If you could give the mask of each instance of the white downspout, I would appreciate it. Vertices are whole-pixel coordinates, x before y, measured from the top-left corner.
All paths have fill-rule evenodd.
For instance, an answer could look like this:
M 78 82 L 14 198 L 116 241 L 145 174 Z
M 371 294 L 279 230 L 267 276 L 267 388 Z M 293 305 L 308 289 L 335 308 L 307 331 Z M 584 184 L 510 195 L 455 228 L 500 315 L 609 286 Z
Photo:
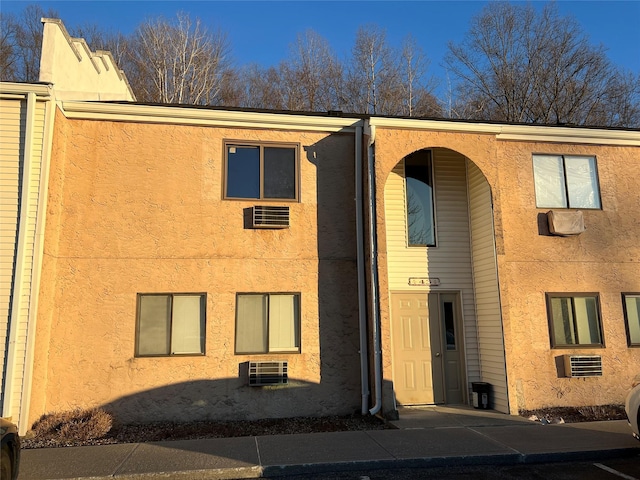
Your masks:
M 369 238 L 371 255 L 370 262 L 371 295 L 372 330 L 374 354 L 374 371 L 375 405 L 368 411 L 372 415 L 378 414 L 382 406 L 382 379 L 381 354 L 379 303 L 377 249 L 377 243 L 375 191 L 374 155 L 375 127 L 367 120 L 366 127 L 369 133 L 368 150 L 368 166 L 367 170 L 368 186 L 369 214 Z
M 357 125 L 355 139 L 355 186 L 356 218 L 357 252 L 357 259 L 359 316 L 360 357 L 361 375 L 361 393 L 362 399 L 361 412 L 364 416 L 368 411 L 369 387 L 368 347 L 365 280 L 364 235 L 363 201 L 362 164 L 362 149 L 363 127 Z

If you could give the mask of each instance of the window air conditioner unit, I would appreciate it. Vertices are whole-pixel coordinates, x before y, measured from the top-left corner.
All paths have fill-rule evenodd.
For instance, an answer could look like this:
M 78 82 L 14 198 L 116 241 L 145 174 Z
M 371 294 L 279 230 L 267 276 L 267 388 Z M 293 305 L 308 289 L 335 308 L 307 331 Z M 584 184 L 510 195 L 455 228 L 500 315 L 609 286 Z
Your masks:
M 263 386 L 287 384 L 288 382 L 288 361 L 258 361 L 260 362 L 249 361 L 249 386 Z
M 597 377 L 602 376 L 602 360 L 600 355 L 564 355 L 564 362 L 565 376 L 574 378 L 587 377 Z
M 558 211 L 550 210 L 547 215 L 549 230 L 552 235 L 561 236 L 567 236 L 578 235 L 584 232 L 586 228 L 585 227 L 583 214 L 581 210 L 569 211 Z
M 288 206 L 253 206 L 252 224 L 254 228 L 271 228 L 275 229 L 282 228 L 288 228 L 290 225 L 290 214 Z

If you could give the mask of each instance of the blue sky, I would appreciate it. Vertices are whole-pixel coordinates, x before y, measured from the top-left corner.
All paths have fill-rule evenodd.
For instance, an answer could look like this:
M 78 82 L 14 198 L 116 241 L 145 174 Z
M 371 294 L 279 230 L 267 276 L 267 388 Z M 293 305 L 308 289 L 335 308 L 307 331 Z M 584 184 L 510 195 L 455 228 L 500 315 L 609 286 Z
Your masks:
M 146 17 L 161 15 L 170 18 L 181 10 L 201 19 L 205 25 L 225 31 L 230 39 L 235 65 L 240 65 L 255 62 L 265 66 L 277 64 L 287 56 L 289 45 L 294 42 L 297 35 L 310 27 L 327 39 L 340 58 L 346 58 L 353 44 L 358 27 L 372 22 L 386 30 L 389 44 L 397 47 L 409 32 L 415 37 L 431 62 L 430 74 L 443 80 L 445 76 L 441 65 L 448 41 L 459 42 L 468 28 L 470 18 L 482 10 L 485 1 L 256 1 L 92 1 L 1 1 L 0 8 L 2 12 L 20 12 L 28 3 L 38 3 L 45 9 L 56 9 L 67 27 L 83 24 L 96 24 L 105 30 L 129 33 Z M 574 15 L 595 44 L 603 44 L 612 62 L 640 74 L 640 0 L 612 1 L 591 1 L 566 0 L 557 2 L 561 15 Z M 541 8 L 545 3 L 540 1 L 532 4 Z

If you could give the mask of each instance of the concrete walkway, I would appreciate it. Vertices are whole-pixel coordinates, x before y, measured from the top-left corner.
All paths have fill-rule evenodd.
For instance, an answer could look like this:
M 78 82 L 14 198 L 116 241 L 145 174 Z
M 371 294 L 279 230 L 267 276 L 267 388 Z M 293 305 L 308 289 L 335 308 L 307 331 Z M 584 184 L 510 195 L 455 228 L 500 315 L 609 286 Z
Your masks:
M 156 478 L 171 479 L 226 479 L 253 478 L 323 472 L 387 468 L 403 468 L 454 465 L 531 463 L 565 460 L 600 460 L 621 456 L 640 455 L 640 442 L 634 439 L 626 421 L 613 421 L 555 425 L 546 425 L 498 413 L 467 408 L 428 407 L 400 409 L 400 420 L 391 423 L 398 429 L 383 430 L 173 441 L 133 444 L 23 450 L 19 480 L 113 478 L 127 480 Z

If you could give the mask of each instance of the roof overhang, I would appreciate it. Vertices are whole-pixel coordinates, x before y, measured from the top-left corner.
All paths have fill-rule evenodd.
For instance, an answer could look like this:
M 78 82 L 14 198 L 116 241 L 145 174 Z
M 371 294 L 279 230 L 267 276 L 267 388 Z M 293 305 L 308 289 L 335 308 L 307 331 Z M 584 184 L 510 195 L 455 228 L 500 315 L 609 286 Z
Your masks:
M 379 128 L 405 129 L 450 132 L 494 135 L 497 140 L 506 141 L 587 144 L 630 146 L 640 146 L 640 131 L 607 129 L 603 128 L 590 128 L 551 126 L 494 124 L 486 123 L 464 122 L 441 120 L 426 120 L 373 117 L 368 120 L 369 125 Z
M 507 141 L 636 146 L 640 147 L 640 131 L 596 128 L 553 126 L 519 125 L 475 122 L 377 117 L 371 117 L 365 120 L 355 117 L 337 117 L 296 113 L 243 111 L 170 105 L 152 105 L 129 103 L 118 103 L 75 101 L 60 101 L 59 105 L 66 118 L 75 119 L 171 124 L 241 128 L 266 128 L 280 130 L 296 130 L 351 133 L 359 126 L 363 126 L 365 122 L 370 126 L 380 128 L 403 129 L 493 135 L 498 141 Z
M 187 106 L 170 106 L 73 101 L 61 101 L 59 105 L 66 118 L 111 121 L 139 122 L 159 124 L 172 124 L 242 128 L 261 128 L 350 133 L 355 132 L 356 126 L 362 126 L 363 122 L 360 118 L 329 117 L 310 115 L 275 113 L 253 112 L 199 108 L 191 108 Z
M 28 83 L 6 82 L 0 82 L 0 97 L 7 99 L 16 99 L 26 98 L 28 94 L 33 93 L 40 99 L 45 100 L 51 100 L 53 93 L 53 88 L 51 84 L 45 83 Z

